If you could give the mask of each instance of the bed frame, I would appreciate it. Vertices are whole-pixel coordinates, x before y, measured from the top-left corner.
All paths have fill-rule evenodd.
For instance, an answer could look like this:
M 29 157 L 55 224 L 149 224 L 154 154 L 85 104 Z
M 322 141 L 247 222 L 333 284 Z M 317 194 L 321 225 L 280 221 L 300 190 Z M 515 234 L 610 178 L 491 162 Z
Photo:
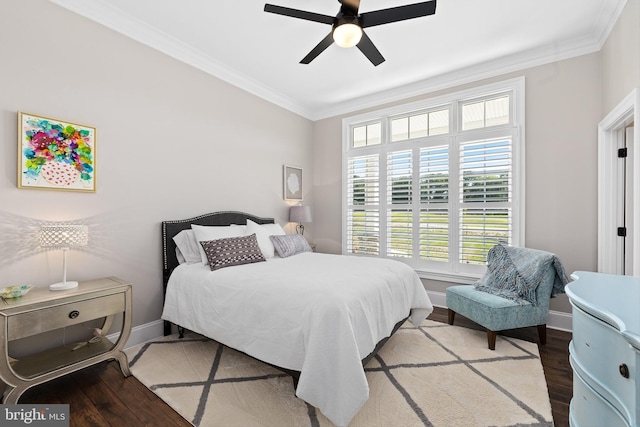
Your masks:
M 163 296 L 166 296 L 167 284 L 172 271 L 179 265 L 176 254 L 176 245 L 172 238 L 183 230 L 191 229 L 191 224 L 207 226 L 226 226 L 234 224 L 245 226 L 247 219 L 259 224 L 270 224 L 274 223 L 274 218 L 263 218 L 251 214 L 235 211 L 225 211 L 206 214 L 191 218 L 185 219 L 164 221 L 161 223 L 162 235 L 163 279 Z M 379 350 L 386 342 L 400 327 L 408 319 L 408 313 L 406 317 L 397 323 L 394 327 L 389 337 L 382 339 L 368 356 L 364 358 L 362 362 L 364 367 L 376 354 Z M 287 373 L 293 377 L 294 383 L 296 387 L 300 372 L 274 366 Z M 171 335 L 171 322 L 164 320 L 164 335 Z M 184 333 L 184 329 L 180 325 L 176 325 L 179 330 L 181 339 Z

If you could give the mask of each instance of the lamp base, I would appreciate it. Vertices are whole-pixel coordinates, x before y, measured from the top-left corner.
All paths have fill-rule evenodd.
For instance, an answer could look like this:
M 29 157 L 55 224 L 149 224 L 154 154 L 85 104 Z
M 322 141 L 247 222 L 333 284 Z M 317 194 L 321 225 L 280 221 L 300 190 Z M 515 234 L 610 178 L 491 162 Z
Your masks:
M 72 289 L 78 287 L 78 282 L 76 281 L 69 281 L 65 282 L 61 282 L 49 285 L 49 289 L 52 291 L 56 291 Z

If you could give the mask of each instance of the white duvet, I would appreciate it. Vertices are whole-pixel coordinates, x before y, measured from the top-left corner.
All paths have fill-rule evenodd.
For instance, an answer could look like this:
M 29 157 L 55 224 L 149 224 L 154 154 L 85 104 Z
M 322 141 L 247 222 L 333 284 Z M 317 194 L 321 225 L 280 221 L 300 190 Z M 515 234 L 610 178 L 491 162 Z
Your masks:
M 272 364 L 301 372 L 295 395 L 317 408 L 337 426 L 346 426 L 368 398 L 369 390 L 361 360 L 372 352 L 377 342 L 390 335 L 394 325 L 409 314 L 413 324 L 419 325 L 434 309 L 419 278 L 412 268 L 400 262 L 385 259 L 310 253 L 303 253 L 286 258 L 274 258 L 264 262 L 224 268 L 214 271 L 202 264 L 183 264 L 175 269 L 168 283 L 162 318 Z

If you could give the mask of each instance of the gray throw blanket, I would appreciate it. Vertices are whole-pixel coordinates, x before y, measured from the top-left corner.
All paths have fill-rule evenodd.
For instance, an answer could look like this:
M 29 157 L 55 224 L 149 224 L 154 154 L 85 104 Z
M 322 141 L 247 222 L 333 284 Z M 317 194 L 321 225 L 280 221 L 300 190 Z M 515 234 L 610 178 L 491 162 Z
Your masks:
M 570 281 L 560 260 L 555 254 L 540 250 L 507 246 L 499 244 L 489 250 L 487 257 L 487 271 L 483 277 L 474 284 L 476 289 L 509 299 L 522 302 L 526 300 L 537 306 L 536 290 L 550 267 L 555 269 L 555 278 L 551 295 L 552 297 L 558 294 L 564 293 L 564 286 Z

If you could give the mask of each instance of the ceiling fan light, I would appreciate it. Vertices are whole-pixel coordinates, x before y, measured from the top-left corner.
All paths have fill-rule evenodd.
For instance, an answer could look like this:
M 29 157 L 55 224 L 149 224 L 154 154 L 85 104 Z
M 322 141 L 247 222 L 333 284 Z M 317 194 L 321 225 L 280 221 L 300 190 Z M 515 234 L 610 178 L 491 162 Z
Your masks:
M 333 38 L 336 44 L 341 47 L 345 48 L 349 48 L 357 45 L 360 41 L 363 33 L 362 28 L 358 25 L 351 23 L 344 23 L 337 26 L 333 31 Z

